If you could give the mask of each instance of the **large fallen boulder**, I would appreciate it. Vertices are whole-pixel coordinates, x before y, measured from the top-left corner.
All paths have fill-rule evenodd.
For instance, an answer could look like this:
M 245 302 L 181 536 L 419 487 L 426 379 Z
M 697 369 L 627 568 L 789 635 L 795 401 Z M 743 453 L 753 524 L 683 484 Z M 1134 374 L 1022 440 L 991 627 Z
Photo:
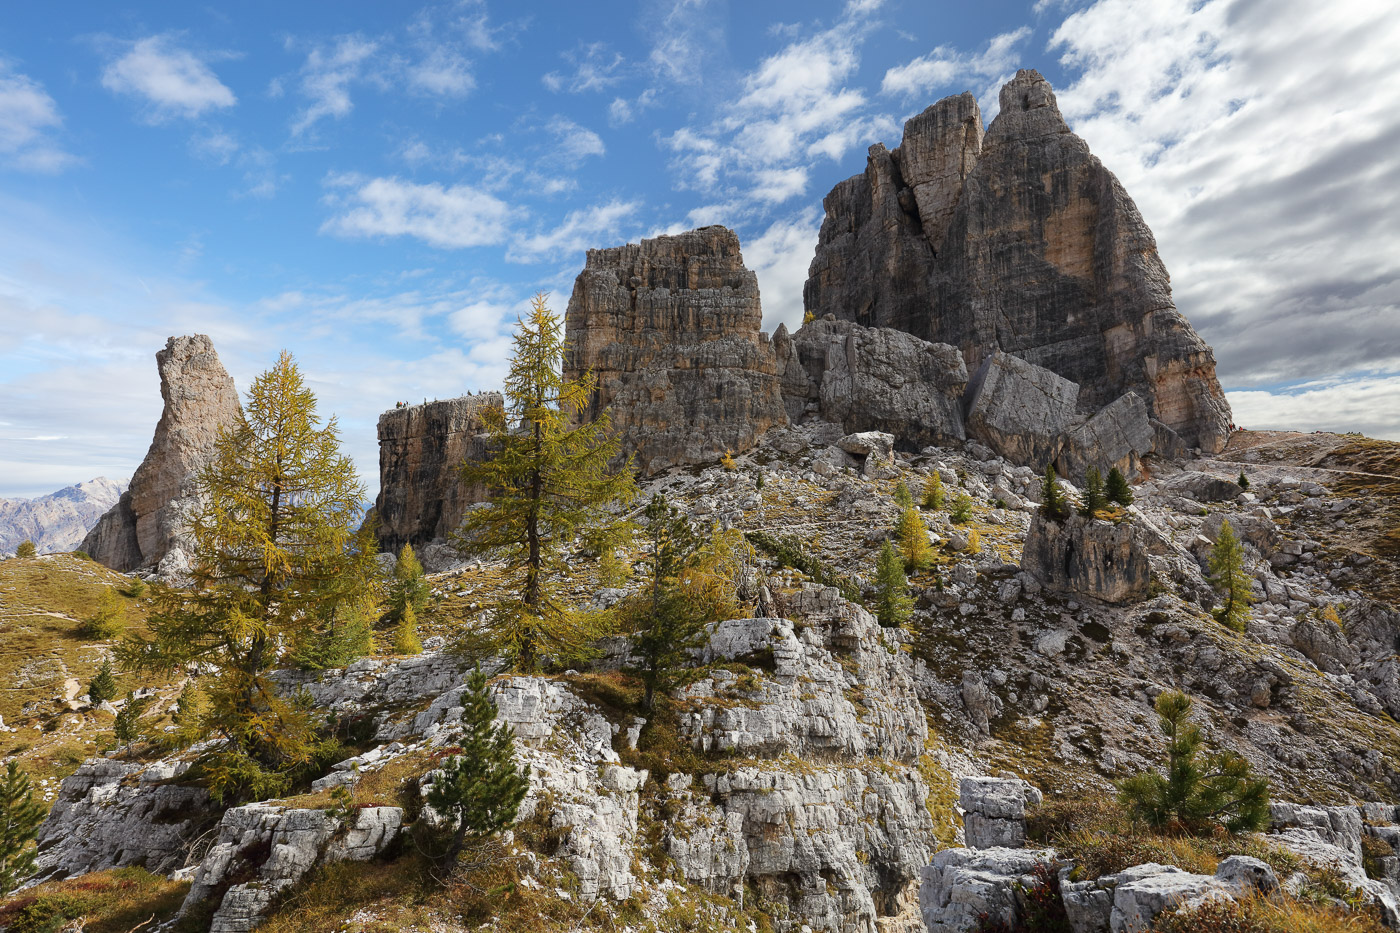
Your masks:
M 984 849 L 1002 847 L 1019 848 L 1024 844 L 1026 836 L 1025 816 L 1027 807 L 1039 804 L 1043 800 L 1040 791 L 1022 779 L 978 776 L 961 779 L 959 804 L 962 809 L 966 843 L 969 849 Z
M 953 848 L 937 852 L 928 866 L 923 869 L 919 895 L 920 911 L 928 933 L 967 933 L 984 924 L 997 928 L 1014 929 L 1019 919 L 1025 915 L 1026 891 L 1040 883 L 1056 869 L 1056 857 L 1053 850 L 1001 848 L 979 849 Z
M 1120 604 L 1141 600 L 1149 596 L 1152 576 L 1148 557 L 1149 545 L 1145 531 L 1134 521 L 1113 521 L 1081 516 L 1076 511 L 1061 521 L 1049 520 L 1037 510 L 1033 518 L 1023 546 L 1021 569 L 1036 578 L 1049 592 L 1076 597 L 1085 597 L 1107 603 Z
M 1056 458 L 1063 438 L 1078 420 L 1077 407 L 1079 388 L 1076 384 L 1047 370 L 1005 353 L 995 352 L 985 361 L 972 378 L 967 389 L 967 432 L 1007 460 L 1039 470 Z
M 849 432 L 877 431 L 890 433 L 901 447 L 914 451 L 933 444 L 944 445 L 964 439 L 962 398 L 969 375 L 958 349 L 944 344 L 934 344 L 893 328 L 869 328 L 830 317 L 805 324 L 793 336 L 781 325 L 773 338 L 778 357 L 785 403 L 790 419 L 799 420 L 804 413 L 817 412 L 827 421 L 841 424 Z

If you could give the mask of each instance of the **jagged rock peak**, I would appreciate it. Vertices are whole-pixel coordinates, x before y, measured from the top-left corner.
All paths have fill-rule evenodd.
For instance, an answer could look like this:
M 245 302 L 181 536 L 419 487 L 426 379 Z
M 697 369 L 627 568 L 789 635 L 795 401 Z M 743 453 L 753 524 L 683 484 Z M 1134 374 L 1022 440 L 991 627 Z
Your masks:
M 198 505 L 196 483 L 198 473 L 209 462 L 220 430 L 232 426 L 243 416 L 233 380 L 226 372 L 208 335 L 172 336 L 156 355 L 164 407 L 147 455 L 133 476 L 129 488 L 84 539 L 81 548 L 101 563 L 121 572 L 157 567 L 173 552 L 182 551 L 186 520 Z M 175 554 L 170 569 L 177 571 L 180 555 Z
M 805 308 L 819 318 L 828 313 L 870 327 L 892 327 L 960 349 L 971 372 L 1000 350 L 1052 371 L 1079 386 L 1078 410 L 1091 414 L 1132 391 L 1145 401 L 1149 415 L 1191 445 L 1218 452 L 1227 440 L 1230 412 L 1215 374 L 1214 354 L 1173 305 L 1169 280 L 1150 230 L 1121 184 L 1064 122 L 1049 83 L 1035 70 L 1021 70 L 1000 92 L 1001 111 L 985 134 L 971 94 L 948 97 L 907 121 L 899 148 L 871 147 L 865 172 L 838 184 L 825 199 L 826 214 L 804 292 Z
M 378 523 L 377 534 L 381 550 L 396 551 L 407 542 L 420 551 L 433 540 L 445 540 L 459 527 L 469 505 L 486 499 L 486 490 L 460 482 L 459 470 L 464 460 L 481 460 L 486 454 L 488 441 L 483 415 L 487 408 L 500 408 L 504 400 L 499 392 L 484 393 L 400 407 L 382 413 L 377 423 L 380 452 L 380 489 L 375 506 Z
M 585 269 L 577 277 L 567 310 L 565 376 L 574 379 L 592 370 L 598 383 L 588 414 L 592 418 L 608 407 L 624 446 L 644 471 L 653 472 L 675 465 L 714 461 L 727 451 L 747 451 L 768 428 L 786 421 L 778 381 L 776 355 L 761 327 L 762 313 L 756 275 L 744 266 L 737 234 L 723 226 L 710 226 L 679 234 L 661 236 L 622 246 L 588 251 Z

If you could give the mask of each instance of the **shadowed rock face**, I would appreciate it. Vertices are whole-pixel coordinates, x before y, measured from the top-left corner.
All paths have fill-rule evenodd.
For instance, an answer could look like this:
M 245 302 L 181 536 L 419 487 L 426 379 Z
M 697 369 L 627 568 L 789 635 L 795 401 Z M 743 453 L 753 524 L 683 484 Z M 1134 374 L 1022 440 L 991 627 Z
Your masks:
M 104 565 L 122 572 L 157 566 L 173 550 L 178 550 L 185 533 L 185 524 L 198 505 L 197 476 L 211 458 L 219 432 L 236 424 L 243 415 L 236 390 L 207 335 L 170 337 L 165 348 L 156 354 L 164 408 L 147 454 L 118 503 L 102 517 L 80 547 Z
M 744 266 L 737 236 L 728 228 L 712 226 L 673 236 L 663 236 L 615 248 L 588 251 L 585 269 L 576 280 L 567 311 L 565 377 L 575 379 L 592 370 L 598 384 L 586 417 L 592 418 L 611 406 L 614 428 L 643 471 L 654 472 L 675 465 L 715 461 L 727 451 L 747 451 L 768 428 L 786 421 L 778 381 L 776 355 L 760 328 L 762 315 L 756 276 Z
M 983 137 L 975 100 L 968 94 L 945 99 L 906 123 L 903 141 L 894 152 L 873 145 L 865 173 L 840 183 L 825 199 L 826 216 L 803 296 L 807 310 L 874 327 L 892 327 L 961 349 L 970 371 L 999 349 L 1043 367 L 1081 386 L 1079 409 L 1093 413 L 1131 390 L 1144 400 L 1151 416 L 1192 444 L 1213 452 L 1224 447 L 1231 413 L 1216 378 L 1213 354 L 1176 309 L 1154 238 L 1125 190 L 1064 122 L 1049 84 L 1035 71 L 1023 70 L 1001 90 L 999 115 Z
M 1051 592 L 1117 604 L 1133 602 L 1148 597 L 1151 585 L 1151 573 L 1143 531 L 1138 523 L 1117 523 L 1070 514 L 1063 522 L 1049 521 L 1037 511 L 1027 534 L 1020 567 L 1039 581 Z
M 501 393 L 490 392 L 384 411 L 377 424 L 380 447 L 380 491 L 374 508 L 379 521 L 377 535 L 381 550 L 396 551 L 407 542 L 419 550 L 430 541 L 448 538 L 460 526 L 468 506 L 486 499 L 484 488 L 463 485 L 458 474 L 464 460 L 481 460 L 486 454 L 488 441 L 482 416 L 486 408 L 503 406 Z

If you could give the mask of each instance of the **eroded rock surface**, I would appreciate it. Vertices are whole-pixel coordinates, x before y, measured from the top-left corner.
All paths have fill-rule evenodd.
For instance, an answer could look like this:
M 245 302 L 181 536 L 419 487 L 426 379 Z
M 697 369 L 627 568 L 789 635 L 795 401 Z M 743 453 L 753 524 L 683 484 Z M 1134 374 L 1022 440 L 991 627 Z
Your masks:
M 486 409 L 503 405 L 501 393 L 490 392 L 393 409 L 382 413 L 377 424 L 380 449 L 380 491 L 375 503 L 380 549 L 397 552 L 406 542 L 421 552 L 430 542 L 446 540 L 458 529 L 469 506 L 486 498 L 484 489 L 461 482 L 459 469 L 465 460 L 481 460 L 488 452 L 488 438 L 482 418 Z
M 892 327 L 960 349 L 971 370 L 999 349 L 1056 373 L 1083 388 L 1078 402 L 1086 415 L 1133 391 L 1144 400 L 1150 415 L 1190 444 L 1213 452 L 1225 446 L 1230 418 L 1211 352 L 1173 305 L 1169 281 L 1150 231 L 1122 185 L 1063 121 L 1050 86 L 1038 72 L 1023 69 L 1001 90 L 999 115 L 983 135 L 980 114 L 971 93 L 946 98 L 906 123 L 902 143 L 892 152 L 879 144 L 871 147 L 865 173 L 838 184 L 825 200 L 826 215 L 804 293 L 805 309 L 874 327 Z
M 1051 592 L 1088 597 L 1109 603 L 1126 603 L 1146 598 L 1151 587 L 1151 570 L 1144 530 L 1140 524 L 1087 518 L 1076 513 L 1059 522 L 1048 520 L 1037 511 L 1026 536 L 1021 566 Z
M 589 250 L 568 305 L 565 375 L 572 380 L 591 370 L 598 384 L 586 416 L 591 419 L 609 407 L 624 448 L 645 472 L 655 472 L 674 465 L 713 462 L 726 453 L 747 451 L 765 431 L 786 421 L 773 346 L 761 329 L 762 314 L 756 276 L 744 266 L 737 236 L 726 227 L 712 226 L 677 235 L 662 236 L 610 249 Z
M 106 566 L 122 572 L 159 567 L 169 556 L 168 571 L 178 573 L 185 565 L 182 553 L 187 539 L 186 523 L 198 507 L 197 476 L 211 458 L 220 429 L 232 428 L 242 416 L 235 384 L 222 365 L 209 337 L 202 335 L 171 337 L 156 355 L 164 407 L 149 450 L 117 504 L 105 514 L 82 542 L 81 549 Z

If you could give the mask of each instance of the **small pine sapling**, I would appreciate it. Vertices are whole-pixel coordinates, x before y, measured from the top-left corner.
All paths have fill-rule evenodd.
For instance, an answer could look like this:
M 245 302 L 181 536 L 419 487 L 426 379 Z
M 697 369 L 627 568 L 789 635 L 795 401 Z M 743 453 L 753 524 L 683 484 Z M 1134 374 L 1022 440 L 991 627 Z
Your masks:
M 901 479 L 896 485 L 894 489 L 893 496 L 895 502 L 901 510 L 911 507 L 913 504 L 913 497 L 906 483 Z
M 960 491 L 954 501 L 954 505 L 950 512 L 950 519 L 956 524 L 966 524 L 972 520 L 972 498 L 966 493 Z
M 1194 705 L 1190 697 L 1176 690 L 1160 693 L 1155 703 L 1161 732 L 1168 741 L 1166 775 L 1150 770 L 1127 779 L 1119 784 L 1119 800 L 1133 817 L 1160 831 L 1176 824 L 1191 831 L 1203 833 L 1218 825 L 1232 833 L 1260 830 L 1270 821 L 1268 780 L 1255 777 L 1247 760 L 1230 751 L 1210 752 L 1198 760 L 1205 739 L 1199 727 L 1188 721 Z
M 16 761 L 10 760 L 0 776 L 0 897 L 8 896 L 35 871 L 33 842 L 48 810 L 34 799 L 31 783 L 27 774 L 20 770 Z
M 427 794 L 426 801 L 439 815 L 456 824 L 444 861 L 451 864 L 469 837 L 482 838 L 496 834 L 511 824 L 529 787 L 529 766 L 521 768 L 516 764 L 512 732 L 507 725 L 495 723 L 496 707 L 488 692 L 486 675 L 478 668 L 469 677 L 461 697 L 463 734 L 460 742 L 461 754 L 449 758 Z
M 1241 471 L 1237 480 L 1237 483 L 1242 489 L 1247 490 L 1250 485 L 1250 481 L 1244 471 Z
M 37 550 L 35 544 L 30 540 L 27 539 L 19 544 L 16 550 L 16 557 L 22 559 L 34 559 L 37 555 Z
M 1107 508 L 1108 504 L 1100 471 L 1092 466 L 1087 469 L 1083 501 L 1080 511 L 1081 515 L 1091 518 L 1098 512 Z
M 102 640 L 110 639 L 122 633 L 125 627 L 126 606 L 122 598 L 114 587 L 105 587 L 93 612 L 81 625 L 81 633 L 87 637 Z
M 141 737 L 139 722 L 140 718 L 151 703 L 149 698 L 137 698 L 134 693 L 130 691 L 126 695 L 124 705 L 117 715 L 114 725 L 114 733 L 117 746 L 124 746 L 136 741 Z
M 1251 600 L 1251 578 L 1245 566 L 1245 558 L 1242 545 L 1229 521 L 1225 520 L 1222 524 L 1209 559 L 1210 581 L 1224 601 L 1216 613 L 1217 619 L 1228 627 L 1236 631 L 1244 631 L 1248 619 Z
M 1125 507 L 1131 505 L 1133 501 L 1133 494 L 1130 486 L 1124 475 L 1117 467 L 1112 467 L 1109 473 L 1105 491 L 1108 501 Z
M 1062 489 L 1059 484 L 1053 465 L 1047 465 L 1041 489 L 1042 497 L 1040 512 L 1048 520 L 1059 522 L 1067 518 L 1070 513 L 1069 505 Z
M 944 490 L 942 481 L 939 471 L 935 469 L 930 473 L 928 478 L 923 485 L 923 508 L 930 510 L 939 510 L 943 508 L 944 502 Z
M 900 556 L 887 540 L 883 545 L 877 561 L 875 588 L 875 614 L 880 625 L 886 627 L 898 626 L 907 620 L 912 612 L 913 600 L 909 593 L 909 584 Z
M 118 691 L 110 658 L 104 659 L 102 664 L 89 686 L 88 694 L 90 703 L 97 705 L 110 701 L 116 697 Z

